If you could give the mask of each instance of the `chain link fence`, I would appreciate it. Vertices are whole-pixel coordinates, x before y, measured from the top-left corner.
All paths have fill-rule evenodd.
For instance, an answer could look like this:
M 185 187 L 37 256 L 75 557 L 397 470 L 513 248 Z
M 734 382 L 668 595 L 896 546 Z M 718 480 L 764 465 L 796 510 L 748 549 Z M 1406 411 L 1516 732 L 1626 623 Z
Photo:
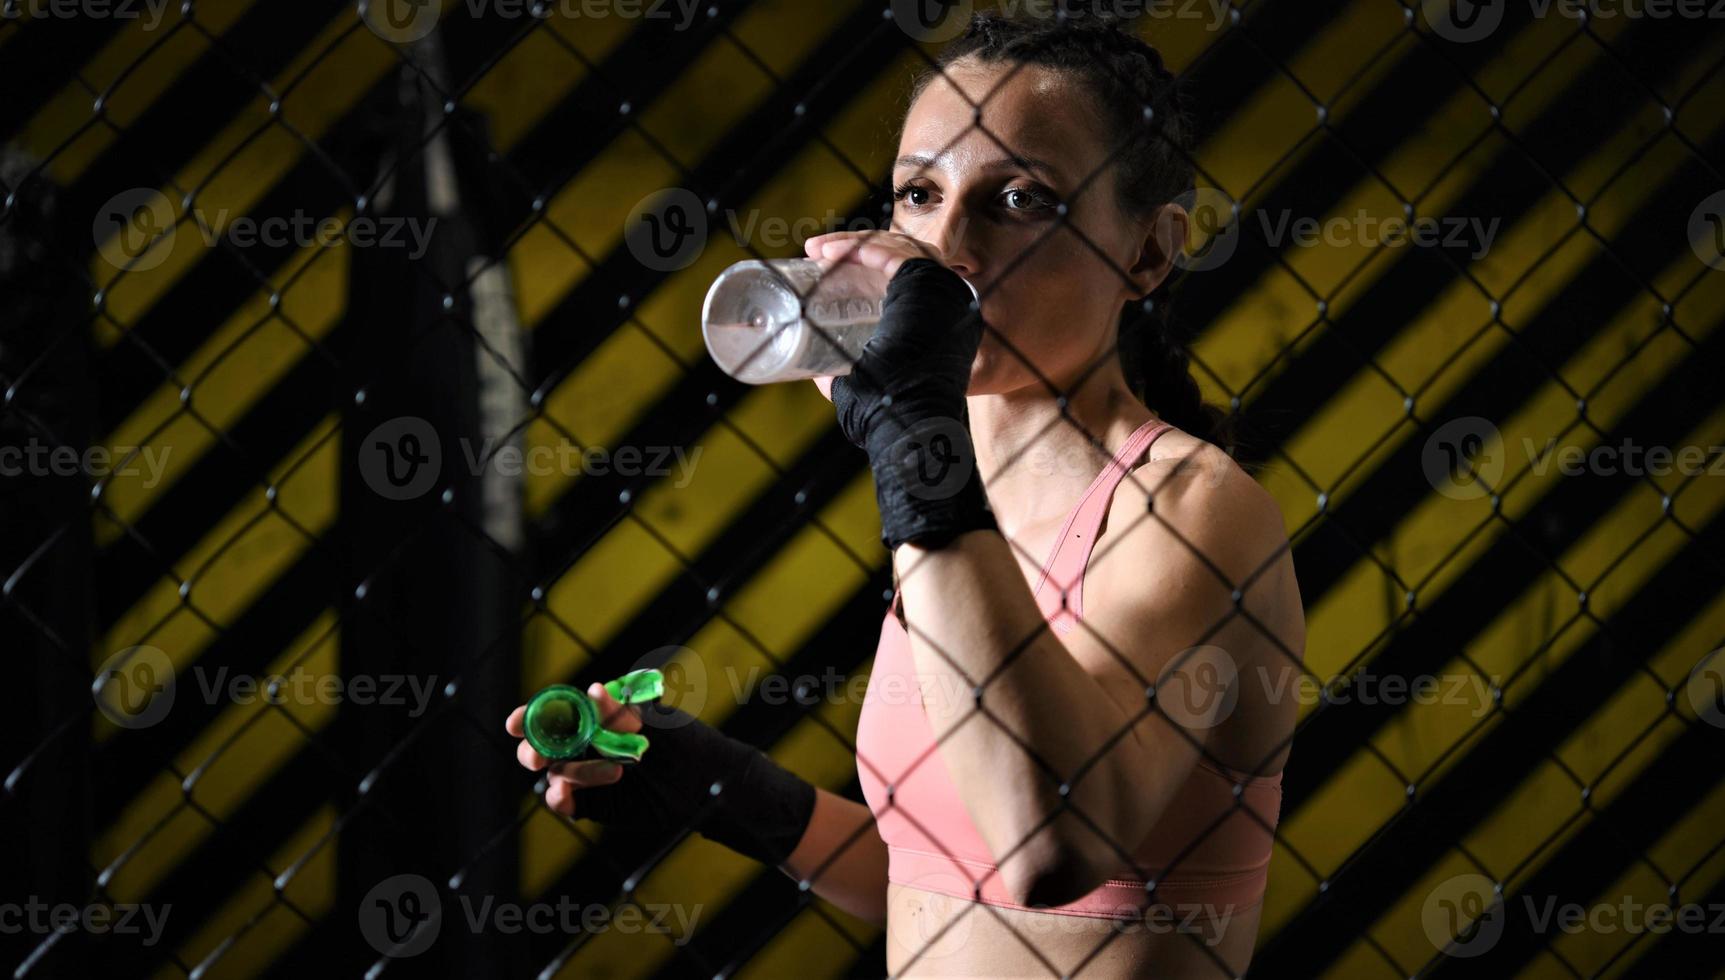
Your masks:
M 870 924 L 690 832 L 670 840 L 557 816 L 515 762 L 501 721 L 535 689 L 664 668 L 672 702 L 832 792 L 861 800 L 855 737 L 879 622 L 895 590 L 866 467 L 810 385 L 743 386 L 720 373 L 701 347 L 700 297 L 733 261 L 796 255 L 810 234 L 890 227 L 889 173 L 910 80 L 973 15 L 972 4 L 581 1 L 0 2 L 0 365 L 4 527 L 0 614 L 17 681 L 6 737 L 4 943 L 14 975 L 303 975 L 311 969 L 545 976 L 877 976 L 897 943 L 915 974 L 1015 918 L 956 904 L 940 928 Z M 1242 433 L 1236 457 L 1280 505 L 1306 611 L 1306 640 L 1270 697 L 1298 705 L 1266 897 L 1257 916 L 1257 974 L 1724 976 L 1720 750 L 1725 727 L 1725 422 L 1718 323 L 1725 308 L 1725 15 L 1700 3 L 1170 1 L 1123 10 L 1186 82 L 1198 138 L 1191 243 L 1168 290 L 1202 389 Z M 1101 972 L 1120 928 L 1079 964 L 1050 962 L 1034 934 L 1019 941 L 1053 975 Z M 1170 941 L 1208 945 L 1164 909 Z

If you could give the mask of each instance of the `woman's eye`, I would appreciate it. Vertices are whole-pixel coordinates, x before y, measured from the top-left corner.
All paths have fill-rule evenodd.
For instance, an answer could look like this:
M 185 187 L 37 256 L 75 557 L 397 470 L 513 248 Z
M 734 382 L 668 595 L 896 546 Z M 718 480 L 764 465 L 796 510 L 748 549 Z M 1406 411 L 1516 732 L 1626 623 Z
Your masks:
M 1034 211 L 1041 210 L 1054 206 L 1048 197 L 1031 188 L 1016 187 L 1008 189 L 1004 194 L 1004 198 L 1010 210 L 1027 211 Z
M 902 185 L 894 189 L 894 201 L 908 201 L 914 206 L 920 207 L 927 203 L 926 196 L 929 190 L 923 187 L 907 185 Z M 924 195 L 923 200 L 911 199 L 911 195 Z

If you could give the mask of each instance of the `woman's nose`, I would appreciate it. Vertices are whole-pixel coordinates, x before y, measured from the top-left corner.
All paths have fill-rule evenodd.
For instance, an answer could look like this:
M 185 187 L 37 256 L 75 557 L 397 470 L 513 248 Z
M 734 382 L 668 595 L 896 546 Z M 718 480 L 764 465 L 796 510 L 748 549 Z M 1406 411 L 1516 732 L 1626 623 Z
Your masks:
M 966 279 L 974 279 L 979 270 L 980 264 L 966 233 L 967 220 L 962 211 L 955 209 L 942 216 L 937 228 L 926 229 L 933 233 L 929 240 L 939 248 L 947 265 Z

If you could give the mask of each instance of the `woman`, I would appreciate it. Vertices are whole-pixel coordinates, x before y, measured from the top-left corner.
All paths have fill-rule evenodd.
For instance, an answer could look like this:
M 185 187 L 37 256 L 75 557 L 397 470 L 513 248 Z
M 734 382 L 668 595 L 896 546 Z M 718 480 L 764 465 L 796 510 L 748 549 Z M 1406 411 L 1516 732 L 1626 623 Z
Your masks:
M 899 589 L 884 622 L 858 735 L 858 767 L 868 807 L 811 787 L 755 750 L 682 715 L 650 720 L 656 751 L 629 772 L 604 761 L 562 764 L 551 773 L 546 803 L 563 814 L 671 828 L 686 826 L 788 872 L 846 911 L 887 925 L 889 970 L 916 976 L 1240 976 L 1251 957 L 1296 705 L 1287 698 L 1304 644 L 1303 610 L 1277 506 L 1216 442 L 1218 413 L 1202 404 L 1181 346 L 1141 312 L 1169 275 L 1189 218 L 1175 201 L 1193 177 L 1173 79 L 1152 47 L 1109 22 L 1020 22 L 981 14 L 913 90 L 894 174 L 894 232 L 827 234 L 806 243 L 810 258 L 863 263 L 892 277 L 882 326 L 850 376 L 821 382 L 848 437 L 868 452 Z M 642 720 L 593 687 L 614 725 L 634 730 Z M 531 770 L 546 763 L 523 741 L 517 756 Z M 507 728 L 521 735 L 519 708 Z

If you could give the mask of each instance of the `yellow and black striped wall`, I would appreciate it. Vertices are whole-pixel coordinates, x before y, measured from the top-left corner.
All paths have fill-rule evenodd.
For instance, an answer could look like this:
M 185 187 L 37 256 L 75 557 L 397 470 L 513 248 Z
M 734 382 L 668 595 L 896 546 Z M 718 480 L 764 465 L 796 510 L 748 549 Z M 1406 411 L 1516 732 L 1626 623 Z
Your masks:
M 8 483 L 1 611 L 14 681 L 3 801 L 8 901 L 167 909 L 154 939 L 23 929 L 0 938 L 18 975 L 287 976 L 372 969 L 464 975 L 838 977 L 884 973 L 882 933 L 696 835 L 661 850 L 548 812 L 515 764 L 502 715 L 536 689 L 663 664 L 684 707 L 822 786 L 856 797 L 856 698 L 824 696 L 867 674 L 890 580 L 868 471 L 811 385 L 742 386 L 718 373 L 701 346 L 700 302 L 718 272 L 751 255 L 797 255 L 808 232 L 877 214 L 910 81 L 936 51 L 881 1 L 355 5 L 328 0 L 199 0 L 195 3 L 9 4 L 0 20 L 0 284 L 4 445 L 99 449 L 120 466 Z M 1634 4 L 1404 3 L 1393 0 L 1151 3 L 1137 26 L 1189 83 L 1209 219 L 1232 230 L 1226 259 L 1182 274 L 1173 295 L 1207 397 L 1238 412 L 1245 462 L 1282 505 L 1307 608 L 1309 685 L 1291 759 L 1254 972 L 1269 976 L 1725 976 L 1721 944 L 1725 627 L 1725 397 L 1718 326 L 1725 301 L 1725 23 Z M 365 441 L 405 415 L 542 453 L 594 449 L 610 468 L 560 465 L 392 502 L 366 486 Z M 425 255 L 301 237 L 242 243 L 220 233 L 236 219 L 441 218 Z M 435 943 L 391 958 L 365 937 L 367 904 L 397 874 L 418 875 L 443 911 Z M 627 229 L 667 193 L 689 194 L 706 236 L 685 262 L 642 262 Z M 1529 916 L 1552 903 L 1594 909 L 1702 905 L 1709 928 L 1558 927 Z M 593 909 L 601 928 L 470 929 L 463 898 Z M 281 689 L 236 699 L 228 680 L 405 677 L 394 706 Z M 175 695 L 162 718 L 117 721 L 91 683 L 114 665 Z M 1439 241 L 1394 244 L 1364 231 L 1401 218 L 1433 222 Z M 764 697 L 772 676 L 843 679 L 812 696 Z M 1632 465 L 1624 447 L 1661 448 L 1700 465 Z M 1336 231 L 1302 244 L 1269 232 L 1307 218 Z M 630 468 L 623 448 L 671 462 Z

